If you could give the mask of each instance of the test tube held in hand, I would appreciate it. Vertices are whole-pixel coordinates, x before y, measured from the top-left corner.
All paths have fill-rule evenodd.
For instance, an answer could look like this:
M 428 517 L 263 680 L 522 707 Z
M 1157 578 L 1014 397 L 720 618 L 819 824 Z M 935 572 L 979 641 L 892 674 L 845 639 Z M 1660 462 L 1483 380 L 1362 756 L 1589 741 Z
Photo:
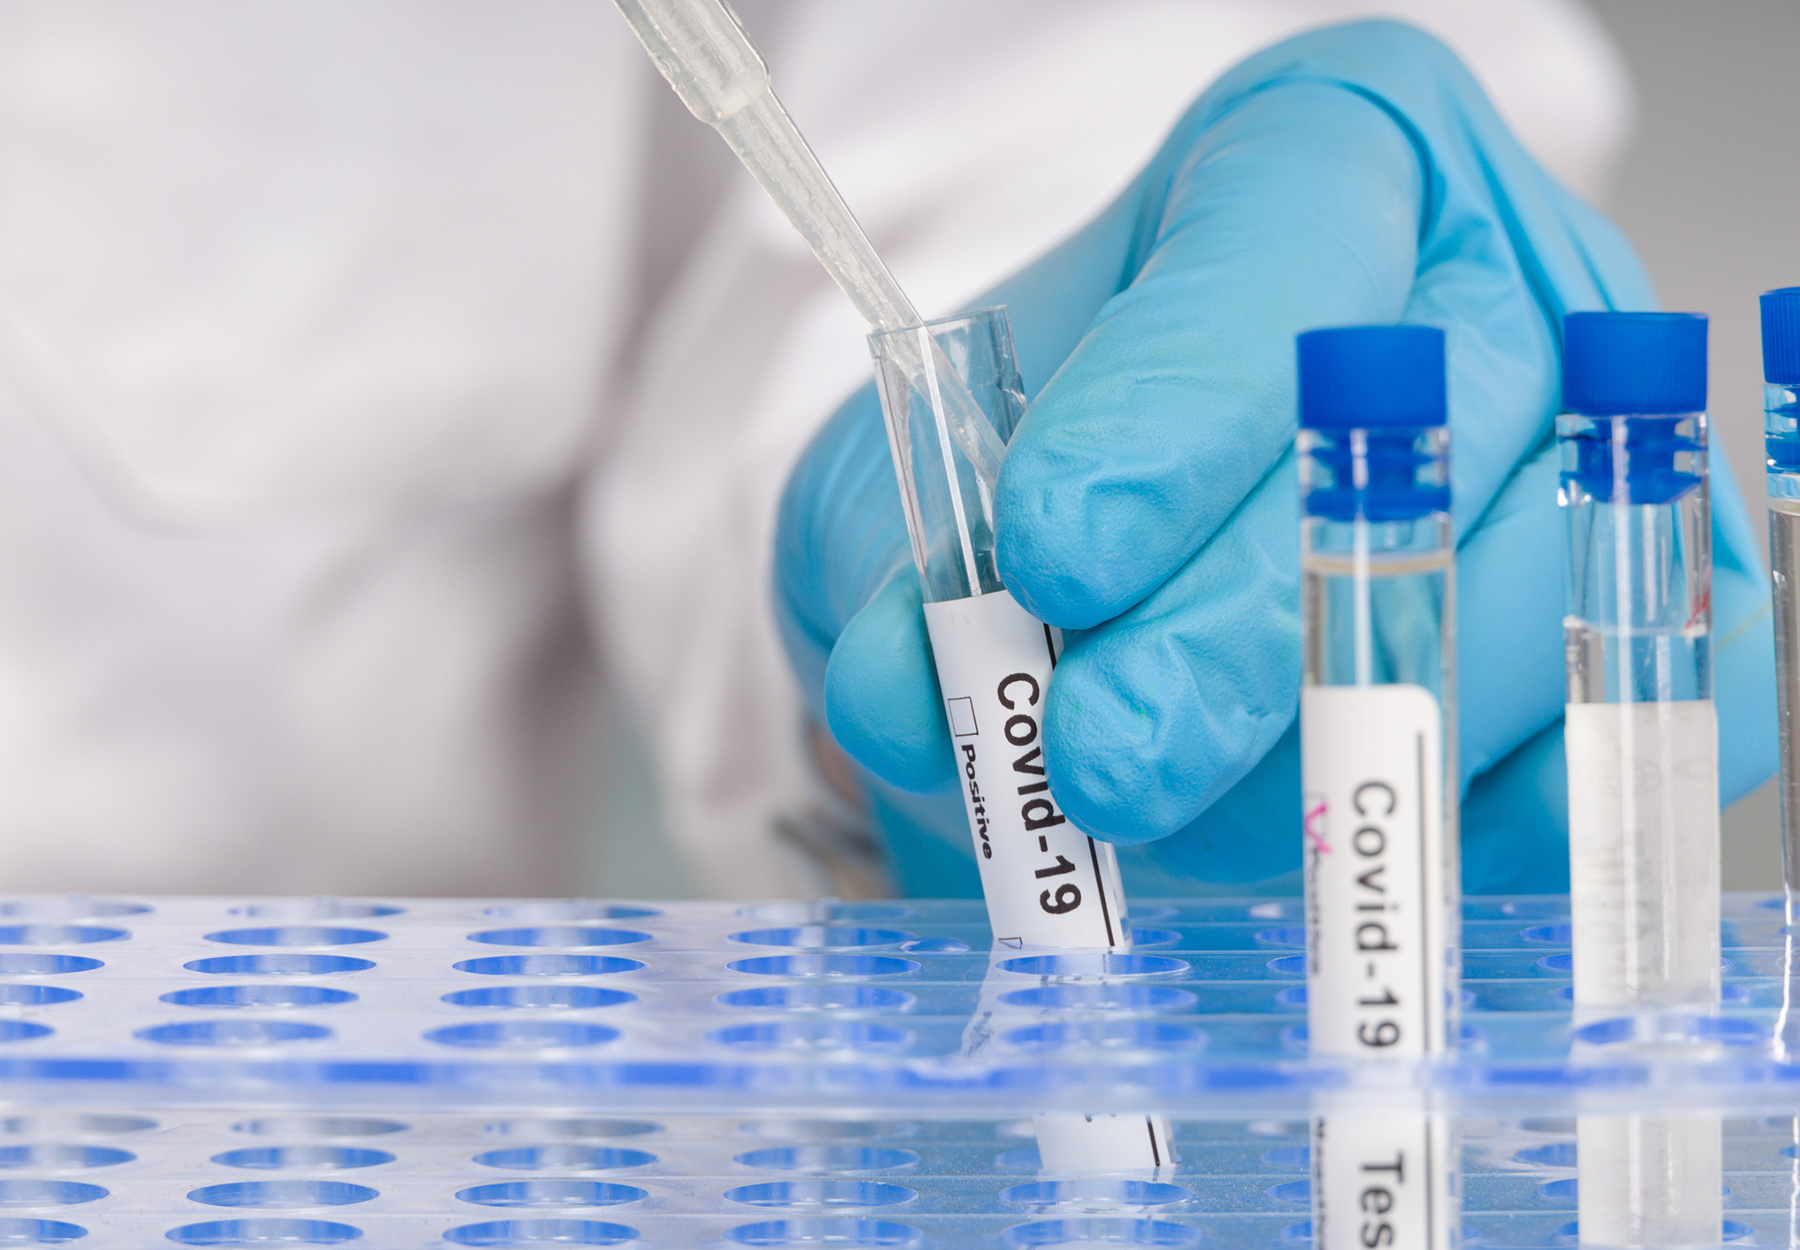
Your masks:
M 714 127 L 795 228 L 870 327 L 884 414 L 915 561 L 921 577 L 934 656 L 947 707 L 995 939 L 1017 945 L 1128 947 L 1130 941 L 1113 849 L 1077 833 L 1050 795 L 1041 749 L 1043 702 L 1061 643 L 1057 632 L 1030 617 L 1005 590 L 994 567 L 993 502 L 1004 445 L 1024 406 L 1004 309 L 925 324 L 876 253 L 853 214 L 773 92 L 768 66 L 723 0 L 615 0 L 659 71 L 696 118 Z
M 1566 708 L 1574 1000 L 1577 1020 L 1626 1015 L 1634 1038 L 1664 1046 L 1663 1013 L 1715 1010 L 1720 988 L 1719 838 L 1717 728 L 1712 699 L 1706 392 L 1706 319 L 1688 313 L 1571 313 L 1564 326 L 1564 413 L 1556 422 L 1561 464 L 1559 495 L 1567 526 L 1565 602 Z M 1718 1113 L 1577 1116 L 1579 1227 L 1583 1243 L 1635 1247 L 1712 1246 L 1721 1236 L 1721 1134 Z
M 928 365 L 923 386 L 909 360 L 947 360 L 1002 440 L 1009 438 L 1025 407 L 1006 310 L 995 308 L 869 336 L 901 497 L 923 590 L 925 617 L 990 924 L 997 947 L 1129 949 L 1130 931 L 1114 848 L 1070 824 L 1049 786 L 1043 747 L 1045 701 L 1062 644 L 1060 632 L 1035 619 L 1007 592 L 996 571 L 987 486 L 946 428 L 931 388 L 935 369 Z M 1038 1118 L 1039 1156 L 1051 1170 L 1130 1170 L 1168 1166 L 1173 1160 L 1166 1117 L 1136 1113 L 1128 1116 L 1049 1115 Z M 916 340 L 928 334 L 938 350 L 927 353 Z
M 1454 566 L 1443 332 L 1425 326 L 1358 326 L 1313 331 L 1298 337 L 1304 678 L 1301 709 L 1304 856 L 1308 944 L 1307 1016 L 1310 1053 L 1323 1059 L 1417 1060 L 1448 1052 L 1459 982 L 1457 812 L 1455 780 Z M 1316 1117 L 1312 1137 L 1314 1244 L 1329 1249 L 1379 1244 L 1414 1250 L 1452 1246 L 1457 1229 L 1454 1134 L 1447 1118 L 1430 1114 L 1357 1111 Z
M 993 530 L 977 521 L 983 483 L 935 414 L 937 410 L 893 352 L 897 341 L 929 334 L 1003 438 L 1009 437 L 1025 407 L 1006 312 L 995 308 L 929 323 L 924 327 L 869 335 L 900 488 L 925 599 L 924 610 L 994 940 L 1012 946 L 1127 948 L 1130 940 L 1113 847 L 1083 833 L 1067 820 L 1048 784 L 1043 747 L 1043 719 L 1052 673 L 1061 650 L 1060 632 L 1032 617 L 1005 589 L 995 569 Z

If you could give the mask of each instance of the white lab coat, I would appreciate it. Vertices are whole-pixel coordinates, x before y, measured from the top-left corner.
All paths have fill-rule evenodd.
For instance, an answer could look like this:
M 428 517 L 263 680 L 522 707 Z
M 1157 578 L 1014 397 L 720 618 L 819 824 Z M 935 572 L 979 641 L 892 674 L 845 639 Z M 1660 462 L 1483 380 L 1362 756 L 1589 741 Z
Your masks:
M 799 699 L 776 642 L 767 589 L 774 509 L 786 472 L 822 419 L 868 372 L 861 326 L 760 193 L 677 107 L 604 0 L 9 0 L 0 7 L 0 890 L 569 893 L 608 888 L 580 874 L 605 723 L 624 707 L 649 740 L 663 823 L 704 889 L 732 895 L 808 894 L 843 885 L 790 831 L 844 823 L 807 751 Z M 1305 26 L 1372 11 L 1413 17 L 1457 46 L 1540 157 L 1580 191 L 1598 190 L 1629 126 L 1623 68 L 1590 17 L 1564 0 L 1363 4 L 1342 0 L 798 0 L 740 5 L 792 112 L 920 308 L 943 312 L 1054 243 L 1112 198 L 1206 81 L 1253 49 Z

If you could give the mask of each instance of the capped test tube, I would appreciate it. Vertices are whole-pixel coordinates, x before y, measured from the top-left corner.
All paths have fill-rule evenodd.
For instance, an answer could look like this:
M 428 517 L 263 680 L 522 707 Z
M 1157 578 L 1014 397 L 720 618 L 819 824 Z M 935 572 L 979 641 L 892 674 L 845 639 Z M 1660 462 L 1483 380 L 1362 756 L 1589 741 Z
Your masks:
M 1573 313 L 1565 319 L 1560 498 L 1567 522 L 1565 739 L 1568 771 L 1574 997 L 1577 1020 L 1627 1014 L 1638 1042 L 1680 1045 L 1684 1029 L 1665 1030 L 1663 1019 L 1714 1009 L 1720 985 L 1718 769 L 1710 642 L 1710 520 L 1707 476 L 1706 319 L 1683 313 Z M 1721 1134 L 1718 1114 L 1578 1115 L 1579 1234 L 1584 1244 L 1629 1247 L 1713 1246 L 1721 1236 Z
M 1692 314 L 1573 312 L 1565 319 L 1564 413 L 1556 424 L 1562 456 L 1560 495 L 1567 523 L 1565 646 L 1567 670 L 1566 743 L 1569 777 L 1574 996 L 1577 1006 L 1649 1008 L 1715 1005 L 1720 984 L 1718 772 L 1710 636 L 1711 539 L 1707 473 L 1706 319 Z
M 1800 286 L 1769 291 L 1761 296 L 1762 348 L 1764 371 L 1764 411 L 1767 496 L 1780 737 L 1781 799 L 1787 925 L 1794 926 L 1800 897 L 1800 733 L 1794 724 L 1800 705 L 1795 683 L 1800 681 Z M 1789 969 L 1790 984 L 1797 970 Z
M 1455 779 L 1454 566 L 1443 332 L 1425 326 L 1361 326 L 1312 331 L 1298 337 L 1304 683 L 1301 706 L 1304 849 L 1308 945 L 1307 1014 L 1310 1052 L 1316 1057 L 1367 1060 L 1420 1059 L 1446 1053 L 1451 1044 L 1458 980 L 1457 792 Z M 1355 1109 L 1322 1114 L 1313 1121 L 1313 1244 L 1330 1249 L 1380 1244 L 1415 1250 L 1452 1246 L 1457 1232 L 1454 1134 L 1443 1116 Z

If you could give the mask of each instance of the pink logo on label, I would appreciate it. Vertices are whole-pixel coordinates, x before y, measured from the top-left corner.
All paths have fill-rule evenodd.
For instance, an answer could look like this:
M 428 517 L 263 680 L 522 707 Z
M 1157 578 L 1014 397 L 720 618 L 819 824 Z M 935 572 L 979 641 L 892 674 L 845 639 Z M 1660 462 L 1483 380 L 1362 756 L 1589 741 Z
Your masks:
M 1322 800 L 1305 813 L 1303 820 L 1304 835 L 1317 853 L 1330 853 L 1331 849 L 1326 841 L 1322 830 L 1323 818 L 1327 811 L 1327 804 Z

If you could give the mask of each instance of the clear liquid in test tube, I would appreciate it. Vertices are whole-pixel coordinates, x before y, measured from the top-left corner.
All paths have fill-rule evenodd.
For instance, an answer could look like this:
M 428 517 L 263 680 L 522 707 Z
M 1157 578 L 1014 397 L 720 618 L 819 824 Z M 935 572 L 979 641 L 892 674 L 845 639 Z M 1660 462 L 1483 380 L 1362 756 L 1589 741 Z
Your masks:
M 1767 291 L 1760 298 L 1763 361 L 1766 476 L 1779 729 L 1781 820 L 1785 900 L 1783 1000 L 1775 1032 L 1775 1053 L 1780 1060 L 1793 1064 L 1800 1054 L 1800 963 L 1797 959 L 1795 928 L 1800 902 L 1800 736 L 1794 719 L 1800 710 L 1800 556 L 1800 286 Z M 1794 1143 L 1789 1182 L 1790 1245 L 1800 1245 L 1800 1116 L 1791 1125 Z
M 1711 537 L 1707 474 L 1706 318 L 1685 313 L 1572 313 L 1564 321 L 1564 413 L 1556 423 L 1561 456 L 1560 498 L 1567 525 L 1565 644 L 1567 676 L 1565 735 L 1568 771 L 1575 1018 L 1630 1017 L 1633 1035 L 1653 1047 L 1680 1033 L 1659 1023 L 1671 1014 L 1714 1011 L 1720 988 L 1719 838 L 1717 728 L 1712 699 L 1710 612 Z M 1577 1117 L 1579 1228 L 1582 1244 L 1629 1247 L 1712 1246 L 1721 1237 L 1721 1133 L 1717 1113 Z
M 1444 1055 L 1452 1043 L 1459 978 L 1457 816 L 1455 779 L 1454 570 L 1443 332 L 1424 326 L 1363 326 L 1312 331 L 1299 337 L 1304 677 L 1301 714 L 1308 960 L 1308 1035 L 1313 1057 L 1381 1063 Z M 1427 1112 L 1344 1107 L 1316 1115 L 1312 1125 L 1313 1242 L 1326 1250 L 1373 1245 L 1429 1250 L 1453 1246 L 1459 1231 L 1456 1139 L 1449 1118 Z
M 1769 291 L 1761 296 L 1766 475 L 1779 715 L 1784 878 L 1786 890 L 1786 922 L 1792 928 L 1800 898 L 1800 732 L 1796 732 L 1795 717 L 1800 710 L 1800 596 L 1800 286 Z M 1784 1024 L 1799 1026 L 1790 1003 L 1784 1001 Z M 1797 969 L 1788 968 L 1790 987 Z

